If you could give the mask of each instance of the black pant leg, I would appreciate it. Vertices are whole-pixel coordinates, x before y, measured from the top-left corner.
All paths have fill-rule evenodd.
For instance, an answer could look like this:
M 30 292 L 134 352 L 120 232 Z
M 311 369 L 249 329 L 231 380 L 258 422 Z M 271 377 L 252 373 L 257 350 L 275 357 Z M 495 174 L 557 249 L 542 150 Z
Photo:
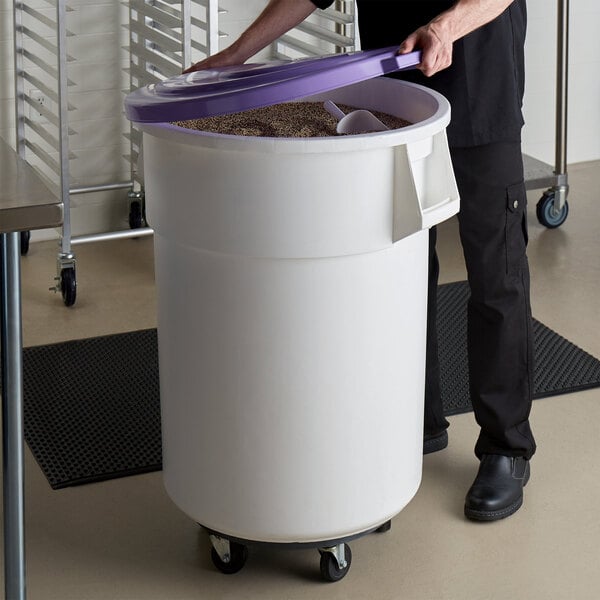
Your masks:
M 476 419 L 482 429 L 474 451 L 479 457 L 484 453 L 531 457 L 535 451 L 535 443 L 528 420 L 531 408 L 533 381 L 533 346 L 529 286 L 529 271 L 527 258 L 526 196 L 520 143 L 497 143 L 473 148 L 453 148 L 452 159 L 461 198 L 459 226 L 471 292 L 468 308 L 468 341 L 470 392 Z
M 437 433 L 447 428 L 449 424 L 444 416 L 440 388 L 440 370 L 438 350 L 437 313 L 437 291 L 439 271 L 439 263 L 435 248 L 437 237 L 436 227 L 432 227 L 429 232 L 428 298 L 427 315 L 426 369 L 424 420 L 424 431 L 425 435 Z

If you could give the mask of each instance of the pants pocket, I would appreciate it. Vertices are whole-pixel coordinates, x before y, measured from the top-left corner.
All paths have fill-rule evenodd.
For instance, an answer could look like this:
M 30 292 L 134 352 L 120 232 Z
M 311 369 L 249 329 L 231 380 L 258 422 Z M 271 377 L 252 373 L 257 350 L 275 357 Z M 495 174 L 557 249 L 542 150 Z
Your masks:
M 506 224 L 505 231 L 506 253 L 506 265 L 507 273 L 512 273 L 519 272 L 526 258 L 526 250 L 528 242 L 527 221 L 527 199 L 524 181 L 507 187 L 506 192 Z

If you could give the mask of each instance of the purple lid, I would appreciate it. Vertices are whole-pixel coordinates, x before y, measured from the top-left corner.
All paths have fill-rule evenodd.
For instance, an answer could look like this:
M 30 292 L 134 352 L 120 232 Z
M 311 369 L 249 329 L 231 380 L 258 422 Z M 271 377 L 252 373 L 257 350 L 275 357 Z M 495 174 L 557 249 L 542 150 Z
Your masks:
M 259 64 L 246 64 L 182 74 L 132 92 L 125 98 L 125 114 L 132 121 L 149 123 L 191 119 L 232 113 L 292 100 L 316 94 L 396 71 L 415 67 L 420 61 L 420 51 L 397 56 L 397 46 L 381 49 Z

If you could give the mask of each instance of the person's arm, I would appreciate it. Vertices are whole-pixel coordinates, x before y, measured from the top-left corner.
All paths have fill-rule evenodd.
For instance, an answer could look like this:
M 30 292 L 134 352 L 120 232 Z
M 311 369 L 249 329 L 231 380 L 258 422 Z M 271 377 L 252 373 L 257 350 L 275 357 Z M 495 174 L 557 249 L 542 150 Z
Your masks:
M 503 13 L 514 0 L 458 0 L 451 8 L 441 13 L 431 21 L 414 32 L 403 41 L 398 50 L 399 54 L 405 54 L 417 49 L 422 49 L 422 56 L 421 63 L 417 66 L 426 76 L 430 76 L 448 67 L 452 62 L 452 50 L 454 42 L 491 21 Z
M 265 9 L 231 46 L 214 55 L 194 64 L 185 70 L 184 73 L 210 68 L 234 65 L 243 63 L 249 58 L 267 46 L 279 37 L 303 21 L 319 6 L 327 5 L 327 0 L 271 0 Z

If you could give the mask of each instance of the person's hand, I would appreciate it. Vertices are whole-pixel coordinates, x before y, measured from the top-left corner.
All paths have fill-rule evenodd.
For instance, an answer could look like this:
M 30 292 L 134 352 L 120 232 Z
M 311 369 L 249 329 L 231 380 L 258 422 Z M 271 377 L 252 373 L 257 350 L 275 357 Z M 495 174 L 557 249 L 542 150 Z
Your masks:
M 418 29 L 410 35 L 403 41 L 398 50 L 398 54 L 406 54 L 418 49 L 422 51 L 421 61 L 417 66 L 425 75 L 429 77 L 442 70 L 450 66 L 452 62 L 452 56 L 453 42 L 450 36 L 444 34 L 443 30 L 434 20 L 426 25 Z
M 198 62 L 193 64 L 182 72 L 184 74 L 207 69 L 224 67 L 239 64 L 240 62 L 236 55 L 229 51 L 229 48 L 222 51 Z

